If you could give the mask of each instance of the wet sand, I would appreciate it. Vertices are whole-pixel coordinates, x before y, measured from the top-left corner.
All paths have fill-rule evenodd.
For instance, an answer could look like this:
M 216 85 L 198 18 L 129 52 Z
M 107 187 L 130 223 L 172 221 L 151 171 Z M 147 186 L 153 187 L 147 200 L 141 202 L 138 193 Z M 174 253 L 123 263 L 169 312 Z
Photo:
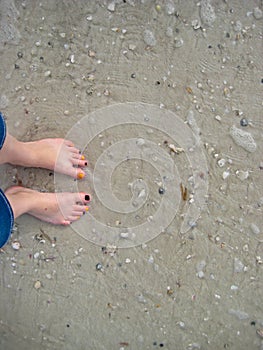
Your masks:
M 79 227 L 55 227 L 26 215 L 17 219 L 11 241 L 0 252 L 0 333 L 0 349 L 11 350 L 16 349 L 136 349 L 263 349 L 262 337 L 256 332 L 263 329 L 262 289 L 263 246 L 262 139 L 263 132 L 262 109 L 263 84 L 262 65 L 262 1 L 215 0 L 191 1 L 42 1 L 14 1 L 0 0 L 0 26 L 1 79 L 0 108 L 6 118 L 9 132 L 21 140 L 27 141 L 48 137 L 63 137 L 74 135 L 74 143 L 84 146 L 86 129 L 80 134 L 71 134 L 72 128 L 85 118 L 96 126 L 96 117 L 102 110 L 123 102 L 123 114 L 127 112 L 126 103 L 153 105 L 149 120 L 159 120 L 155 108 L 160 108 L 160 125 L 153 130 L 139 123 L 134 128 L 124 124 L 102 131 L 82 150 L 89 160 L 88 175 L 82 183 L 56 176 L 51 171 L 3 165 L 0 170 L 1 189 L 17 184 L 45 192 L 57 191 L 66 184 L 70 188 L 90 191 L 93 197 L 90 212 L 80 220 L 84 236 L 78 234 Z M 111 190 L 119 200 L 128 201 L 131 196 L 131 184 L 136 178 L 148 182 L 149 197 L 135 215 L 115 212 L 101 202 L 92 183 L 92 174 L 103 151 L 111 159 L 116 159 L 106 151 L 117 142 L 135 137 L 140 146 L 148 137 L 173 160 L 178 170 L 176 195 L 182 196 L 180 182 L 188 189 L 171 223 L 149 242 L 125 249 L 95 239 L 102 236 L 90 224 L 92 215 L 110 228 L 116 226 L 126 229 L 151 218 L 159 204 L 172 196 L 167 183 L 162 190 L 162 180 L 153 165 L 156 160 L 133 159 L 117 164 L 112 174 Z M 199 178 L 208 185 L 199 217 L 188 221 L 188 232 L 182 232 L 182 223 L 192 202 L 197 204 L 198 183 L 192 184 L 191 171 L 198 168 L 199 158 L 191 160 L 191 147 L 176 155 L 168 146 L 182 147 L 177 139 L 172 139 L 174 129 L 184 137 L 190 130 L 198 148 L 204 157 L 206 166 Z M 164 119 L 165 109 L 174 114 L 174 123 Z M 105 120 L 105 127 L 114 115 L 114 109 Z M 15 250 L 11 244 L 20 241 L 21 249 Z M 111 175 L 105 170 L 105 179 Z M 139 187 L 138 198 L 143 194 Z M 167 124 L 172 132 L 167 134 Z

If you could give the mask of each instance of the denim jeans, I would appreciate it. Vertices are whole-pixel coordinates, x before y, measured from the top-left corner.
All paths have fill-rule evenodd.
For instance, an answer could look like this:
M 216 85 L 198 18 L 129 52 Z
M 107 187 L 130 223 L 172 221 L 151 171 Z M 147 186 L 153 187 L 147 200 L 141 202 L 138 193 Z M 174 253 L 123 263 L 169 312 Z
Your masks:
M 6 244 L 11 234 L 14 222 L 14 218 L 13 211 L 9 202 L 3 191 L 0 188 L 0 248 Z M 4 144 L 6 136 L 6 125 L 5 121 L 1 112 L 0 113 L 0 153 Z

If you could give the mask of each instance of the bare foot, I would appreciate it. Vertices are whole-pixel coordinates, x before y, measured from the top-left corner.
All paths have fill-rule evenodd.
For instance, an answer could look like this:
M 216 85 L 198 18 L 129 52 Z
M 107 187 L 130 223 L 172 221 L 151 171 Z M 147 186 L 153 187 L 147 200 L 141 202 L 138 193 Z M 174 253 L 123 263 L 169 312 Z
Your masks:
M 17 186 L 13 186 L 6 190 L 5 194 L 11 205 L 15 218 L 25 213 L 29 214 L 41 220 L 54 224 L 68 225 L 77 220 L 88 210 L 87 204 L 90 200 L 90 195 L 83 193 L 43 193 Z
M 7 163 L 29 167 L 37 167 L 49 169 L 67 175 L 80 179 L 84 177 L 85 173 L 82 168 L 88 165 L 84 156 L 80 154 L 79 150 L 75 148 L 72 142 L 60 138 L 48 139 L 43 139 L 38 141 L 28 142 L 21 142 L 17 140 L 9 134 L 7 134 L 5 142 L 0 152 L 0 164 Z

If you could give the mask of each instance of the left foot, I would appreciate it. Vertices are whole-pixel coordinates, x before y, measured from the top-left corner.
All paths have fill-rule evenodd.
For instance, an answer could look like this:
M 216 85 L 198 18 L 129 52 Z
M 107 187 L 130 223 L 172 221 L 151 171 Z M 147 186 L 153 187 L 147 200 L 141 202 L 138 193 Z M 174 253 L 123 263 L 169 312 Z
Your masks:
M 84 177 L 85 173 L 81 168 L 88 166 L 84 156 L 80 154 L 79 150 L 75 148 L 72 142 L 63 139 L 57 138 L 42 139 L 42 140 L 30 142 L 21 142 L 17 140 L 11 135 L 7 134 L 5 142 L 0 152 L 0 164 L 7 163 L 29 167 L 37 167 L 49 169 L 67 175 L 80 179 Z
M 30 189 L 17 186 L 13 186 L 6 190 L 5 194 L 12 208 L 15 219 L 21 215 L 27 213 L 43 221 L 58 225 L 68 225 L 82 217 L 88 209 L 87 205 L 90 200 L 90 195 L 83 193 L 42 193 Z

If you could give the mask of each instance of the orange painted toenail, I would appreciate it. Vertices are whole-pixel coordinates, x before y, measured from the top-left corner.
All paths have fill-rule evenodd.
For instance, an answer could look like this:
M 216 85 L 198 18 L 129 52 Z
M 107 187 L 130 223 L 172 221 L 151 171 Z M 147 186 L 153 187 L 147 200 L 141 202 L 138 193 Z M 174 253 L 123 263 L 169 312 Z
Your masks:
M 85 156 L 83 154 L 81 157 L 81 160 L 85 160 Z
M 85 175 L 82 173 L 78 173 L 78 178 L 80 179 L 84 178 Z
M 87 207 L 85 209 L 87 213 L 89 211 L 89 207 Z

